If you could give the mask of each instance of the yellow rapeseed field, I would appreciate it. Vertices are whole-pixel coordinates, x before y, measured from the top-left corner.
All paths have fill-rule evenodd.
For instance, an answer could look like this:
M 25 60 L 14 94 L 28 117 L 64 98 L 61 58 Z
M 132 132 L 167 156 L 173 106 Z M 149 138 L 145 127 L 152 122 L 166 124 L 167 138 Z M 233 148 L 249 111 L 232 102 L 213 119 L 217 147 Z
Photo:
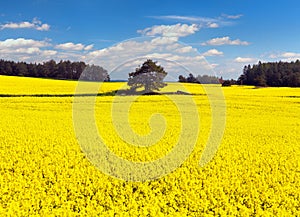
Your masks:
M 216 216 L 300 216 L 300 210 L 300 92 L 300 88 L 262 88 L 233 86 L 222 88 L 226 101 L 226 126 L 222 141 L 214 158 L 203 167 L 199 167 L 199 161 L 209 135 L 211 126 L 211 106 L 201 85 L 187 84 L 183 86 L 192 93 L 200 119 L 199 137 L 190 156 L 179 168 L 160 178 L 142 182 L 134 182 L 115 178 L 96 168 L 81 149 L 74 128 L 72 109 L 77 82 L 0 76 L 0 216 Z M 182 129 L 178 107 L 164 95 L 140 96 L 131 106 L 126 120 L 121 114 L 111 115 L 112 105 L 120 106 L 133 96 L 98 96 L 96 101 L 95 118 L 98 131 L 110 150 L 120 157 L 133 162 L 143 162 L 159 159 L 171 151 L 180 133 L 196 133 L 192 128 Z M 124 126 L 122 121 L 129 120 L 130 127 L 133 132 L 140 135 L 146 135 L 151 131 L 151 127 L 161 127 L 154 121 L 152 126 L 149 122 L 153 113 L 160 113 L 164 118 L 166 128 L 163 137 L 154 146 L 140 147 L 128 145 L 119 137 L 126 131 L 117 132 Z M 109 92 L 122 87 L 125 83 L 104 83 L 98 92 Z M 182 87 L 176 83 L 170 83 L 162 92 L 176 91 Z M 174 96 L 179 103 L 187 96 Z M 91 87 L 96 84 L 87 81 L 86 85 Z M 85 96 L 78 100 L 86 101 L 90 96 Z M 192 121 L 194 116 L 187 116 Z M 162 123 L 160 118 L 157 123 Z

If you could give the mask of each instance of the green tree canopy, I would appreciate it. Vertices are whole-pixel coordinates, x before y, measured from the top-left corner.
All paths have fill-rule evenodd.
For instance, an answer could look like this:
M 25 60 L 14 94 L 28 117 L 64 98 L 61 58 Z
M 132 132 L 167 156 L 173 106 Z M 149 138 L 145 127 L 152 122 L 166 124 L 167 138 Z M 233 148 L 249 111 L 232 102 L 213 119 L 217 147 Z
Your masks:
M 100 66 L 92 65 L 88 65 L 84 62 L 72 62 L 68 60 L 64 61 L 62 60 L 59 62 L 52 60 L 42 63 L 31 63 L 21 62 L 7 61 L 0 58 L 0 75 L 22 76 L 31 77 L 53 78 L 56 79 L 71 79 L 78 80 L 84 71 L 85 72 L 81 78 L 82 80 L 97 81 L 110 81 L 110 78 L 106 70 Z
M 151 92 L 155 90 L 159 90 L 161 88 L 165 87 L 167 84 L 162 81 L 166 77 L 167 73 L 168 72 L 165 72 L 164 68 L 159 65 L 157 65 L 157 62 L 153 62 L 150 58 L 143 63 L 141 67 L 136 68 L 135 72 L 133 72 L 129 73 L 128 86 L 130 86 L 132 91 L 136 91 L 136 89 L 144 87 L 146 93 Z
M 238 84 L 246 85 L 265 86 L 274 86 L 278 87 L 282 86 L 291 87 L 300 87 L 300 61 L 298 60 L 294 62 L 273 62 L 263 63 L 259 62 L 251 66 L 249 65 L 244 67 L 243 73 L 238 80 Z

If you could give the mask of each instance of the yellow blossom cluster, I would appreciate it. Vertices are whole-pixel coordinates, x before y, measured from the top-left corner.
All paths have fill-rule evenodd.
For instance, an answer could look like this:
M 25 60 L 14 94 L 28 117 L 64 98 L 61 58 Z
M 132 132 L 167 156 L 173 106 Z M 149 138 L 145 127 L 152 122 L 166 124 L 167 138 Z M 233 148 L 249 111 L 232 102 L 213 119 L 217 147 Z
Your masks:
M 109 149 L 121 158 L 134 162 L 149 162 L 163 157 L 173 149 L 180 133 L 184 132 L 199 133 L 198 138 L 192 153 L 177 169 L 159 178 L 142 182 L 135 182 L 118 179 L 98 169 L 82 150 L 74 130 L 72 109 L 74 100 L 73 95 L 77 85 L 76 81 L 59 81 L 43 79 L 23 78 L 0 76 L 0 216 L 7 216 L 226 216 L 300 216 L 300 210 L 300 92 L 300 88 L 261 88 L 237 86 L 222 88 L 226 103 L 226 125 L 222 141 L 213 159 L 203 167 L 199 166 L 200 158 L 210 133 L 211 121 L 211 107 L 203 88 L 196 84 L 185 84 L 185 88 L 192 93 L 199 115 L 200 127 L 199 132 L 192 128 L 182 129 L 180 125 L 181 114 L 176 105 L 165 95 L 149 96 L 139 96 L 129 109 L 128 120 L 133 132 L 140 135 L 151 133 L 151 127 L 160 127 L 154 122 L 151 126 L 151 113 L 161 113 L 166 128 L 162 137 L 155 145 L 147 147 L 132 146 L 120 139 L 123 131 L 118 132 L 118 124 L 122 126 L 122 121 L 112 119 L 122 114 L 112 115 L 113 106 L 133 96 L 125 96 L 117 98 L 113 96 L 98 96 L 95 105 L 95 119 L 99 134 Z M 123 86 L 123 83 L 105 83 L 99 92 L 113 91 Z M 168 92 L 180 89 L 179 84 L 171 83 L 162 91 Z M 178 102 L 186 96 L 175 96 Z M 185 116 L 191 119 L 195 117 Z

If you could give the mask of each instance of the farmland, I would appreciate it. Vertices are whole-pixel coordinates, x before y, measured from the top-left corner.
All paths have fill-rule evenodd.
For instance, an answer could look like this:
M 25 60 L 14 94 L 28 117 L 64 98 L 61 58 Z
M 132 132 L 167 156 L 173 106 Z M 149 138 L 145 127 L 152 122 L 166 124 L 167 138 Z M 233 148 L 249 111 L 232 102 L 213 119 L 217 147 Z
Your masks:
M 0 215 L 23 216 L 35 215 L 64 216 L 96 216 L 211 216 L 215 215 L 266 216 L 300 216 L 300 143 L 298 138 L 300 130 L 300 88 L 257 88 L 250 86 L 223 87 L 226 105 L 226 125 L 222 141 L 214 158 L 203 167 L 199 167 L 199 161 L 209 135 L 211 116 L 210 104 L 201 85 L 193 84 L 185 84 L 185 88 L 195 94 L 193 98 L 200 116 L 200 126 L 199 135 L 194 150 L 186 161 L 174 171 L 158 179 L 141 182 L 133 182 L 115 178 L 97 169 L 88 159 L 81 149 L 74 130 L 72 109 L 77 82 L 73 81 L 62 81 L 42 79 L 0 76 Z M 178 108 L 163 95 L 156 96 L 141 96 L 131 109 L 129 115 L 130 126 L 137 134 L 146 134 L 149 130 L 148 120 L 153 112 L 161 113 L 165 117 L 166 129 L 164 137 L 157 144 L 146 149 L 130 146 L 122 143 L 114 129 L 109 112 L 115 96 L 98 96 L 96 102 L 96 120 L 99 131 L 111 150 L 119 156 L 131 161 L 148 161 L 162 157 L 171 150 L 180 132 L 193 132 L 193 129 L 181 129 Z M 124 83 L 104 83 L 100 91 L 109 92 L 122 87 Z M 162 90 L 167 92 L 179 89 L 178 83 L 171 83 Z M 177 96 L 179 101 L 186 96 Z M 126 101 L 127 95 L 121 99 Z M 86 83 L 91 86 L 96 84 Z

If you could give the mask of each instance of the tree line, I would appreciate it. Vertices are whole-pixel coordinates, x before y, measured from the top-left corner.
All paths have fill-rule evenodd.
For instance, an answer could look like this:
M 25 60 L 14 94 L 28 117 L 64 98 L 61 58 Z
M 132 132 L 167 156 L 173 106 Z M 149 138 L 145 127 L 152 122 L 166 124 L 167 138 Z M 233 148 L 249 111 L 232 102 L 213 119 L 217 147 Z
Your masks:
M 257 62 L 259 63 L 252 66 L 249 65 L 244 67 L 242 75 L 238 79 L 237 83 L 243 85 L 267 86 L 279 87 L 283 86 L 288 87 L 300 87 L 300 62 L 298 59 L 297 61 L 288 63 L 289 62 L 271 62 L 265 63 Z
M 239 76 L 238 80 L 231 79 L 229 80 L 224 80 L 215 76 L 203 75 L 194 76 L 191 72 L 187 77 L 180 75 L 178 79 L 179 82 L 193 83 L 210 84 L 222 84 L 222 86 L 241 85 L 250 85 L 268 87 L 300 87 L 300 61 L 298 60 L 294 62 L 284 62 L 280 61 L 278 62 L 273 62 L 261 63 L 259 60 L 258 64 L 251 65 L 245 66 L 243 70 L 243 74 Z
M 182 75 L 179 76 L 178 80 L 179 82 L 188 83 L 211 84 L 218 84 L 222 83 L 222 78 L 219 78 L 215 76 L 205 75 L 199 75 L 195 77 L 191 72 L 187 77 L 185 77 Z
M 258 62 L 258 64 L 245 66 L 243 70 L 243 74 L 239 76 L 238 80 L 224 80 L 215 76 L 203 75 L 194 76 L 191 72 L 187 77 L 180 75 L 179 78 L 179 82 L 210 84 L 221 84 L 224 86 L 229 86 L 233 84 L 243 85 L 266 86 L 271 86 L 278 87 L 282 86 L 291 87 L 300 87 L 300 61 L 298 60 L 294 62 L 272 62 L 264 63 Z M 37 77 L 59 79 L 66 79 L 77 80 L 79 79 L 93 81 L 110 81 L 109 75 L 105 69 L 100 66 L 92 65 L 88 65 L 84 62 L 80 61 L 80 62 L 63 61 L 57 62 L 52 60 L 42 63 L 35 63 L 17 62 L 0 59 L 0 75 L 20 76 L 31 77 Z M 133 79 L 132 72 L 129 76 L 129 81 L 132 83 L 136 82 L 137 77 Z M 145 81 L 152 80 L 157 77 L 152 77 L 148 79 L 143 78 Z M 147 65 L 151 64 L 148 59 Z
M 43 63 L 33 63 L 19 62 L 9 61 L 1 59 L 0 62 L 0 75 L 18 76 L 31 77 L 50 78 L 55 79 L 65 79 L 78 80 L 79 78 L 83 80 L 94 81 L 109 81 L 110 79 L 108 74 L 106 70 L 100 66 L 94 65 L 88 65 L 84 62 L 80 61 L 80 62 L 63 61 L 57 62 L 53 60 L 48 61 Z

